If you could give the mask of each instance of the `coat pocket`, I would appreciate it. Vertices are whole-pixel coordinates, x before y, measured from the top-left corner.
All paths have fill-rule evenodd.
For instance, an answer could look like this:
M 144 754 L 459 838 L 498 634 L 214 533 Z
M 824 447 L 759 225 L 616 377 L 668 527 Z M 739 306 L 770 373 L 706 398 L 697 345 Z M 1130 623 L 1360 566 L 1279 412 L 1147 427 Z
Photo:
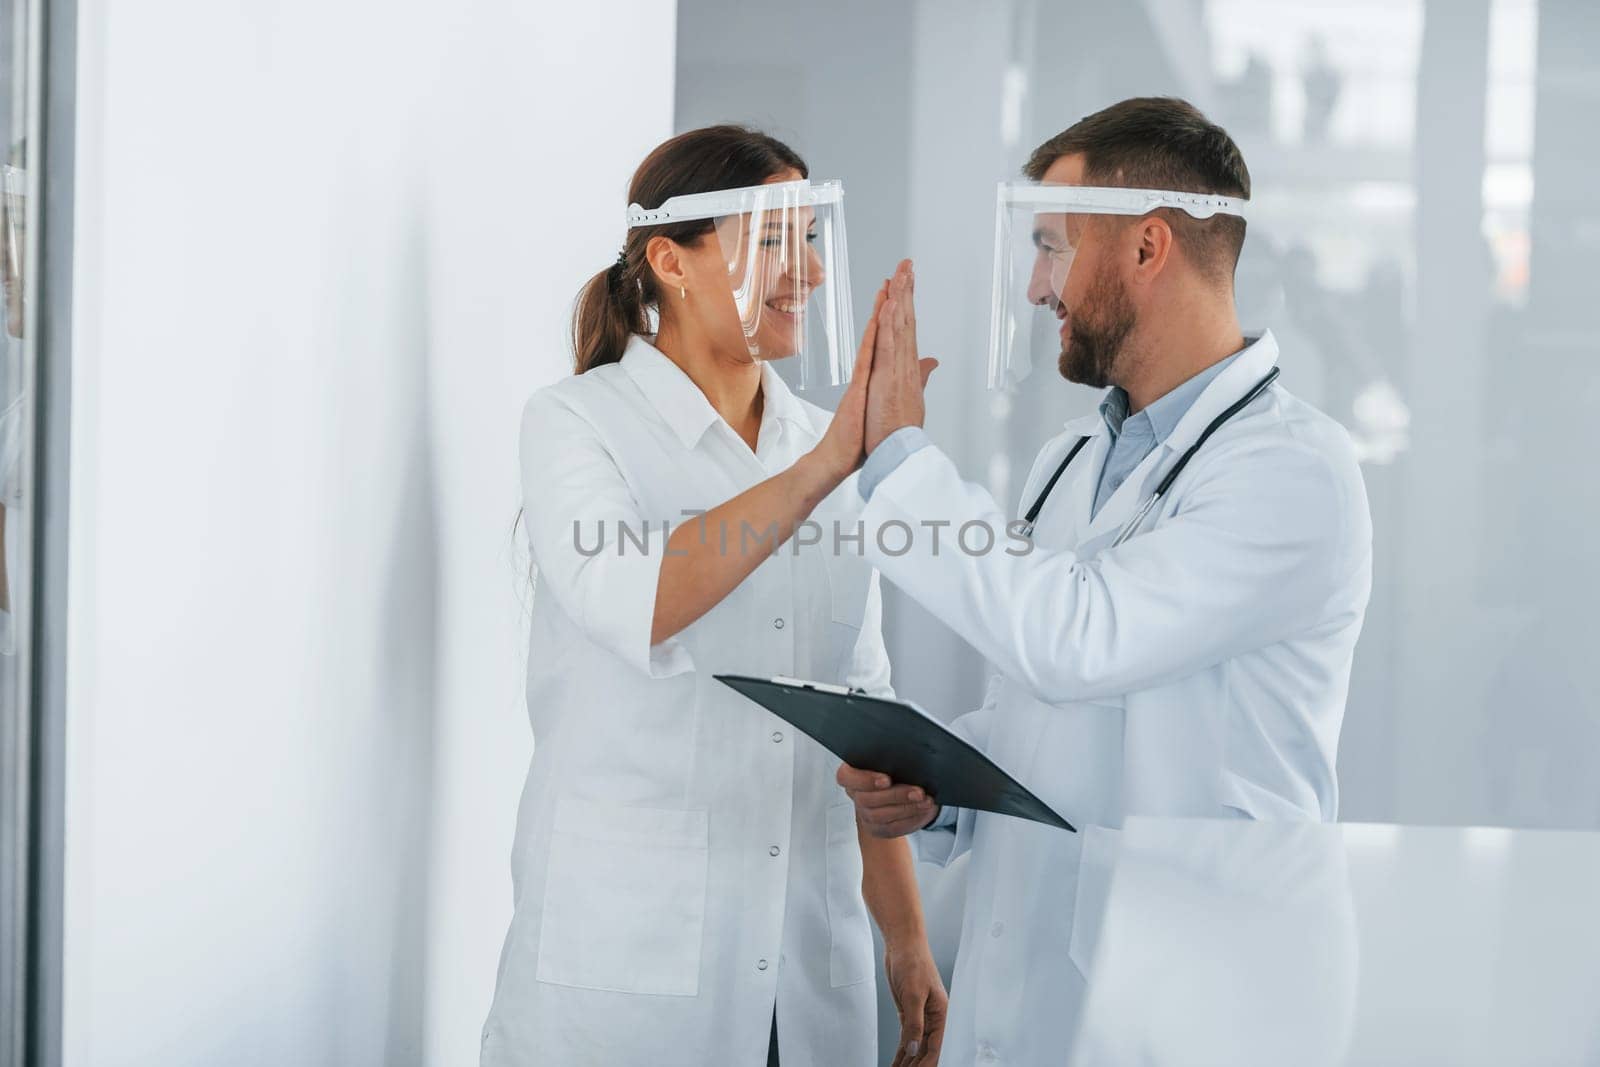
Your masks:
M 602 805 L 567 797 L 557 803 L 540 930 L 537 980 L 556 985 L 629 993 L 690 996 L 697 995 L 706 904 L 708 868 L 708 816 L 706 812 Z
M 870 592 L 873 568 L 864 560 L 848 555 L 826 556 L 829 606 L 825 651 L 820 673 L 828 676 L 818 679 L 843 684 L 850 672 L 857 643 L 860 638 Z
M 836 988 L 860 983 L 873 975 L 873 942 L 861 889 L 863 868 L 853 803 L 831 806 L 826 812 L 826 897 L 830 934 L 830 985 Z

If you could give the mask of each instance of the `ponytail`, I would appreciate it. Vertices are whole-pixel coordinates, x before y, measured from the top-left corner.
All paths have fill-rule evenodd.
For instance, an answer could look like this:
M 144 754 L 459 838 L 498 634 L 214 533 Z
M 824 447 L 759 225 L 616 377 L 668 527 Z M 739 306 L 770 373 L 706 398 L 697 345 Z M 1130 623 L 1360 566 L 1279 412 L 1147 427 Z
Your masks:
M 649 330 L 638 268 L 631 266 L 629 254 L 625 250 L 612 266 L 595 274 L 580 292 L 574 312 L 572 327 L 572 340 L 576 359 L 575 372 L 581 374 L 594 367 L 620 361 L 631 337 Z M 639 250 L 639 260 L 642 264 L 642 246 Z

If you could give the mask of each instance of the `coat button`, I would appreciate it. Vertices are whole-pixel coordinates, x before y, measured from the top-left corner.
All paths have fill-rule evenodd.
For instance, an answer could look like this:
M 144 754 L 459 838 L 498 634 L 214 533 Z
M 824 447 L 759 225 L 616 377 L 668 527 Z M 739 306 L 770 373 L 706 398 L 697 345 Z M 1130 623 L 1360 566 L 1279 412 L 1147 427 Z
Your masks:
M 996 938 L 1001 937 L 1004 931 L 1004 926 L 1003 922 L 997 921 L 991 925 L 991 937 Z
M 780 630 L 784 628 L 785 622 L 783 618 L 779 617 L 774 620 L 773 624 L 774 628 Z
M 765 959 L 760 959 L 757 964 L 758 970 L 763 971 L 768 970 L 768 961 Z
M 780 855 L 780 847 L 775 845 L 769 848 L 769 856 L 776 857 Z
M 783 739 L 783 733 L 776 731 L 771 736 L 772 743 L 781 743 Z

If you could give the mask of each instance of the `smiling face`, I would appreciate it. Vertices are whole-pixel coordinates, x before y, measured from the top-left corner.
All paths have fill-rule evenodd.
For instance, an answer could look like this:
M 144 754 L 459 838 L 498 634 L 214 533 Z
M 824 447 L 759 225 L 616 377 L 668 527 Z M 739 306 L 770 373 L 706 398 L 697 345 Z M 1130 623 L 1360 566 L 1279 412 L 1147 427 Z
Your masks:
M 822 265 L 812 246 L 815 239 L 814 220 L 798 216 L 813 214 L 809 210 L 771 213 L 761 216 L 734 216 L 722 221 L 718 227 L 725 250 L 727 282 L 741 334 L 752 354 L 763 359 L 783 358 L 798 353 L 803 342 L 805 313 L 812 293 L 823 281 Z
M 739 330 L 751 355 L 762 360 L 783 358 L 798 353 L 804 345 L 805 317 L 812 294 L 825 280 L 823 264 L 815 248 L 817 225 L 815 208 L 784 203 L 777 196 L 765 210 L 718 219 L 715 228 Z M 799 180 L 797 172 L 784 172 L 767 183 Z
M 832 218 L 818 218 L 815 207 L 801 204 L 793 190 L 775 190 L 747 212 L 718 217 L 693 238 L 652 237 L 646 248 L 659 302 L 661 334 L 689 335 L 723 362 L 746 364 L 798 355 L 806 345 L 806 316 L 822 309 L 812 308 L 814 293 L 828 280 L 817 242 Z M 766 179 L 765 185 L 804 180 L 803 174 L 788 168 Z
M 1029 302 L 1050 310 L 1059 321 L 1059 371 L 1067 380 L 1097 388 L 1112 384 L 1123 345 L 1137 322 L 1137 313 L 1123 279 L 1116 272 L 1110 254 L 1120 219 L 1114 216 L 1061 213 L 1036 215 L 1032 234 L 1036 253 L 1028 291 Z M 1060 159 L 1045 173 L 1045 183 L 1083 185 L 1083 156 L 1071 154 Z

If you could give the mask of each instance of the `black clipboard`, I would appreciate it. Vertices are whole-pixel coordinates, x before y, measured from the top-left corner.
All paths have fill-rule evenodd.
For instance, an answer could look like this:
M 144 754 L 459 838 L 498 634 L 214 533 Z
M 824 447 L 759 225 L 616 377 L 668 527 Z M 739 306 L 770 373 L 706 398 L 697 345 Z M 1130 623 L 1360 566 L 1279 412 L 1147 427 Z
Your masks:
M 714 677 L 807 734 L 851 766 L 884 772 L 895 782 L 918 786 L 945 806 L 969 808 L 1017 817 L 1076 832 L 1075 828 L 977 749 L 913 704 L 872 697 L 846 687 L 786 678 L 767 679 L 719 673 Z

